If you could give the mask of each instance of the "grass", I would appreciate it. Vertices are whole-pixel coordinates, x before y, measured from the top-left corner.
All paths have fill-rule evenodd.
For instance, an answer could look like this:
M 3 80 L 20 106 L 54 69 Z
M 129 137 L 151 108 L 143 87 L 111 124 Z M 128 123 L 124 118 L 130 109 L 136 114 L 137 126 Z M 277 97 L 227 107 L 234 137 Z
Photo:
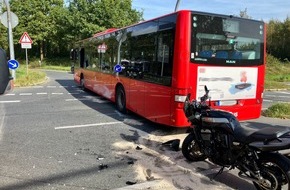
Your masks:
M 36 70 L 32 70 L 28 69 L 28 73 L 26 67 L 27 66 L 20 66 L 16 71 L 16 81 L 15 79 L 14 84 L 16 87 L 23 86 L 30 86 L 38 84 L 44 82 L 46 78 L 46 74 L 42 71 Z
M 289 89 L 290 87 L 287 83 L 290 83 L 290 62 L 288 61 L 281 62 L 280 60 L 270 55 L 267 55 L 266 73 L 265 80 L 265 89 Z
M 267 55 L 266 73 L 265 80 L 265 89 L 290 89 L 290 86 L 286 83 L 290 84 L 290 62 L 287 60 L 283 62 L 276 58 L 270 55 Z M 266 110 L 262 112 L 262 115 L 268 117 L 273 117 L 277 118 L 290 119 L 290 104 L 286 103 L 278 103 L 271 106 Z
M 46 74 L 41 69 L 55 70 L 70 71 L 70 65 L 71 63 L 69 59 L 45 59 L 44 61 L 40 62 L 40 61 L 36 59 L 31 59 L 33 60 L 29 60 L 28 70 L 27 71 L 26 64 L 26 60 L 20 60 L 19 62 L 21 63 L 19 68 L 16 71 L 16 79 L 14 83 L 15 87 L 24 86 L 30 86 L 38 84 L 45 82 L 46 78 Z
M 267 110 L 263 111 L 262 115 L 267 117 L 271 117 L 285 119 L 290 119 L 290 103 L 278 103 L 276 104 L 275 104 L 268 108 Z

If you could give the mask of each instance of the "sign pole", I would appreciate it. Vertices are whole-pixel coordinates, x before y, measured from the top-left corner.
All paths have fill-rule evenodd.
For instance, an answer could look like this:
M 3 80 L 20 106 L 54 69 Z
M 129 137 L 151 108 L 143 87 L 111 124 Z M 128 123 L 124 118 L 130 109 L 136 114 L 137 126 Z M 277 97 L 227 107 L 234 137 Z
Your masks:
M 28 75 L 28 59 L 27 48 L 25 48 L 26 56 L 26 75 Z
M 9 44 L 10 56 L 10 60 L 14 60 L 15 59 L 14 50 L 13 38 L 12 29 L 11 18 L 11 14 L 9 2 L 8 0 L 4 0 L 4 1 L 6 5 L 7 10 L 7 14 L 8 30 L 8 34 Z M 15 81 L 16 79 L 16 77 L 15 70 L 12 70 L 12 76 Z

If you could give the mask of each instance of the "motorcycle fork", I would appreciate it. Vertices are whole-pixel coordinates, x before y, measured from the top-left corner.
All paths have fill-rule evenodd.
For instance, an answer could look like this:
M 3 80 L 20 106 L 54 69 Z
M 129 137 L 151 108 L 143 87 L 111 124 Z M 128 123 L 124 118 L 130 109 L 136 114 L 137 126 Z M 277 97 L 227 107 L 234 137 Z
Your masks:
M 197 140 L 198 145 L 202 151 L 204 153 L 205 148 L 201 134 L 201 130 L 199 126 L 195 126 L 191 129 L 193 130 L 192 132 Z

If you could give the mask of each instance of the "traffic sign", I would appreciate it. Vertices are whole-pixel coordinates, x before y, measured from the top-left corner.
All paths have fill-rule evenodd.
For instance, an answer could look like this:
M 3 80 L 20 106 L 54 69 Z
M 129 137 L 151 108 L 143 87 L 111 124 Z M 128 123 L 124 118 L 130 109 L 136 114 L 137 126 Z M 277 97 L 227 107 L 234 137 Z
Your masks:
M 21 48 L 24 49 L 31 49 L 32 47 L 31 43 L 21 43 Z
M 114 71 L 118 73 L 122 71 L 122 69 L 121 65 L 118 64 L 114 66 Z
M 98 53 L 105 53 L 107 49 L 107 45 L 104 43 L 98 46 Z
M 32 44 L 33 42 L 27 32 L 24 32 L 19 41 L 19 43 L 22 43 L 20 44 L 25 43 Z
M 12 28 L 14 28 L 18 25 L 19 21 L 19 20 L 16 14 L 10 11 L 11 19 L 11 24 Z M 6 10 L 0 17 L 2 25 L 3 24 L 7 29 L 8 27 L 8 14 Z
M 9 60 L 8 62 L 8 66 L 9 68 L 14 70 L 18 68 L 19 66 L 19 64 L 17 60 Z

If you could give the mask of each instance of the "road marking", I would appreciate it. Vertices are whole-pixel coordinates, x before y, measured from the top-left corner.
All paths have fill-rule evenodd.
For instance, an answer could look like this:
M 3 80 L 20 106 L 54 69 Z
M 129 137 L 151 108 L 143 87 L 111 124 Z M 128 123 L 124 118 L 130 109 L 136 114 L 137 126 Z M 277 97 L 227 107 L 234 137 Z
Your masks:
M 44 88 L 44 86 L 32 86 L 32 88 Z
M 93 99 L 87 99 L 93 102 L 100 103 L 106 103 L 110 101 L 106 100 L 94 99 Z
M 47 86 L 47 88 L 56 88 L 56 86 Z
M 42 93 L 35 93 L 38 95 L 47 95 L 49 93 L 45 92 L 40 92 Z
M 77 99 L 78 98 L 73 98 L 71 99 L 67 99 L 64 101 L 89 101 L 89 100 L 85 98 L 81 98 Z
M 63 95 L 63 93 L 50 93 L 53 95 Z
M 277 97 L 285 98 L 289 98 L 289 96 L 279 96 Z
M 18 103 L 22 101 L 19 100 L 14 100 L 10 101 L 0 101 L 0 103 Z
M 21 93 L 18 95 L 23 96 L 29 96 L 33 94 L 31 93 Z
M 115 109 L 115 113 L 118 114 L 119 117 L 124 117 L 124 115 L 120 112 L 116 110 Z
M 262 101 L 269 102 L 273 102 L 273 100 L 262 99 L 264 100 Z
M 16 95 L 11 93 L 9 94 L 5 94 L 5 96 L 14 96 Z
M 67 129 L 78 128 L 91 127 L 96 126 L 111 125 L 119 124 L 124 123 L 119 121 L 117 122 L 111 122 L 101 123 L 89 124 L 79 125 L 65 126 L 55 127 L 55 130 L 62 129 Z
M 277 92 L 279 93 L 286 94 L 290 94 L 290 92 Z
M 276 97 L 276 95 L 266 95 L 264 96 L 271 97 Z
M 77 101 L 79 100 L 75 98 L 73 99 L 65 99 L 65 101 Z

